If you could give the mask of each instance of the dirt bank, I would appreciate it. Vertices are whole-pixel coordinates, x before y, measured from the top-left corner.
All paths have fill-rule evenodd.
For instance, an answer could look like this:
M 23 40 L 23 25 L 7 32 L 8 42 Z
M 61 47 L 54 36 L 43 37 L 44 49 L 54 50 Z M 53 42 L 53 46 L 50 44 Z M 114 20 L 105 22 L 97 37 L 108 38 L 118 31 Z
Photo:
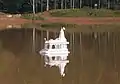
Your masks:
M 52 17 L 46 12 L 44 13 L 43 13 L 42 17 L 46 19 L 44 20 L 37 20 L 33 22 L 38 23 L 65 23 L 76 24 L 80 25 L 78 24 L 87 24 L 85 25 L 90 24 L 109 24 L 118 23 L 119 25 L 120 21 L 120 17 L 99 17 L 95 18 L 89 17 Z M 17 17 L 8 17 L 0 16 L 0 28 L 6 27 L 8 25 L 18 25 L 27 23 L 31 23 L 33 21 L 31 20 L 24 19 Z

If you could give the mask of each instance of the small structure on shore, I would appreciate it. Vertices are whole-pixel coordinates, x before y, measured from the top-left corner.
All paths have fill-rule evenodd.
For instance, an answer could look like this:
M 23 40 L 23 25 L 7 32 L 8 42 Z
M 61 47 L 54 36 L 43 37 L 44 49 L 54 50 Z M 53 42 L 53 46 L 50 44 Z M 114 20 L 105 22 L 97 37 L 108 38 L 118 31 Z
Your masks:
M 67 46 L 69 43 L 65 37 L 64 30 L 66 29 L 64 28 L 65 27 L 61 28 L 60 32 L 59 37 L 54 40 L 53 39 L 47 40 L 45 40 L 44 50 L 43 48 L 39 53 L 43 56 L 44 56 L 45 66 L 48 65 L 50 65 L 50 67 L 54 66 L 58 66 L 60 71 L 60 74 L 63 76 L 65 76 L 64 69 L 67 63 L 69 63 L 69 60 L 67 60 L 67 57 L 70 52 L 68 50 Z
M 5 16 L 9 18 L 13 17 L 14 16 L 10 14 L 8 15 Z

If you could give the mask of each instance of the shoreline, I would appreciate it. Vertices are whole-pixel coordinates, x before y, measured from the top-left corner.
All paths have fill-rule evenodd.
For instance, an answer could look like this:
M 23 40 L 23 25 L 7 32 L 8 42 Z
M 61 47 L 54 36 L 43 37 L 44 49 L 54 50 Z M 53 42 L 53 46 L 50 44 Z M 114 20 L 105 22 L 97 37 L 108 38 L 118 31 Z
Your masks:
M 120 17 L 52 17 L 48 15 L 44 14 L 42 15 L 41 16 L 45 19 L 43 20 L 34 20 L 34 21 L 29 19 L 25 19 L 18 17 L 4 17 L 0 16 L 0 28 L 5 27 L 8 25 L 20 25 L 28 23 L 36 23 L 43 24 L 50 23 L 48 24 L 53 23 L 62 23 L 69 24 L 84 25 L 92 25 L 96 24 L 94 25 L 99 24 L 97 25 L 102 24 L 100 25 L 104 24 L 102 25 L 113 24 L 119 24 L 120 22 Z

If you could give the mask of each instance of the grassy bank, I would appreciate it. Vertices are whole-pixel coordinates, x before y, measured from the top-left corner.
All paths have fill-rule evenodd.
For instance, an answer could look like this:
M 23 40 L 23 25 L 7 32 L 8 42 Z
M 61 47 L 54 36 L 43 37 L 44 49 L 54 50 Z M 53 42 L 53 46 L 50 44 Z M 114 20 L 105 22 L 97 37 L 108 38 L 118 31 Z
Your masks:
M 44 20 L 44 18 L 39 15 L 41 14 L 34 14 L 36 15 L 30 14 L 23 14 L 22 13 L 21 18 L 28 19 L 32 20 L 30 19 L 39 20 Z
M 105 33 L 110 32 L 120 32 L 120 24 L 103 24 L 89 25 L 79 25 L 71 24 L 57 23 L 47 23 L 41 24 L 38 23 L 34 24 L 28 24 L 24 25 L 26 24 L 22 25 L 22 28 L 35 28 L 39 30 L 44 29 L 42 30 L 47 30 L 54 31 L 59 29 L 63 26 L 68 30 L 66 31 L 73 32 L 89 32 L 87 33 L 94 32 L 107 32 Z
M 23 24 L 22 27 L 25 28 L 35 28 L 33 27 L 37 28 L 41 27 L 39 28 L 56 28 L 54 29 L 63 27 L 68 28 L 73 28 L 79 30 L 79 29 L 83 29 L 83 30 L 88 27 L 89 27 L 90 30 L 96 30 L 97 28 L 101 30 L 102 29 L 115 29 L 116 27 L 120 27 L 120 24 L 115 23 L 111 24 L 87 24 L 89 25 L 84 24 L 78 25 L 79 24 L 74 24 L 60 23 L 36 23 L 30 24 L 32 23 L 26 23 L 28 24 Z
M 84 8 L 80 9 L 65 9 L 51 10 L 50 13 L 52 16 L 59 17 L 120 17 L 120 11 L 118 10 L 103 9 L 93 9 L 87 8 Z
M 45 23 L 40 25 L 42 26 L 40 27 L 47 28 L 59 28 L 65 26 L 63 27 L 72 28 L 76 28 L 80 26 L 80 25 L 75 24 L 71 24 L 59 23 Z
M 64 24 L 60 23 L 55 24 L 57 23 L 50 23 L 48 24 L 43 24 L 42 23 L 41 28 L 46 29 L 48 30 L 49 28 L 52 32 L 54 28 L 55 29 L 60 28 L 62 27 L 59 25 L 61 25 L 68 29 L 68 31 L 73 32 L 73 31 L 76 32 L 87 32 L 85 33 L 89 32 L 87 33 L 94 32 L 119 32 L 120 30 L 119 26 L 120 28 L 120 24 L 106 24 L 102 25 L 104 24 L 90 25 L 80 25 L 70 24 L 66 24 L 62 23 Z

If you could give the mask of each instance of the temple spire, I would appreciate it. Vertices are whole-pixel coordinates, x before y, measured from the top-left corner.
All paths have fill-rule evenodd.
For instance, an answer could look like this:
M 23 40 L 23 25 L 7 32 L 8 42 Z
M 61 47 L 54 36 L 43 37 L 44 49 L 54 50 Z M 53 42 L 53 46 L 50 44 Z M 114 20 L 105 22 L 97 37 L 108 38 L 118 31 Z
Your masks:
M 59 38 L 61 40 L 66 41 L 65 34 L 64 33 L 65 27 L 63 27 L 63 29 L 62 27 L 60 31 Z

